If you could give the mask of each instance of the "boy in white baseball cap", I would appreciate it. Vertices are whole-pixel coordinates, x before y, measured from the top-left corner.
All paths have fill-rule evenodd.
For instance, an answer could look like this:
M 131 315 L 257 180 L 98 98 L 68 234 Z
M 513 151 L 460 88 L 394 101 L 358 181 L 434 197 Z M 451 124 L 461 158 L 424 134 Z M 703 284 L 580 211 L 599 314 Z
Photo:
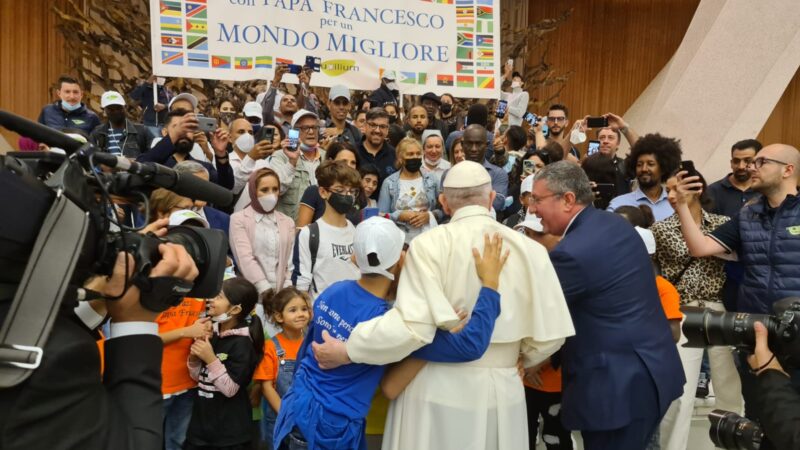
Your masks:
M 283 398 L 275 427 L 274 444 L 278 448 L 285 439 L 289 442 L 306 442 L 309 448 L 328 448 L 357 449 L 364 446 L 365 418 L 375 391 L 384 373 L 384 365 L 350 364 L 331 370 L 320 369 L 310 348 L 324 341 L 335 339 L 346 341 L 355 326 L 369 327 L 373 322 L 368 321 L 389 311 L 388 301 L 397 283 L 403 263 L 405 234 L 389 219 L 372 217 L 360 223 L 356 229 L 353 255 L 362 274 L 362 279 L 337 282 L 327 288 L 315 301 L 313 321 L 297 357 L 298 365 L 292 386 Z M 491 241 L 487 235 L 483 257 L 474 249 L 476 268 L 484 285 L 469 323 L 458 333 L 439 330 L 431 344 L 419 350 L 414 356 L 433 361 L 464 361 L 479 359 L 488 345 L 500 307 L 497 285 L 507 254 L 501 256 L 502 240 L 498 235 Z M 407 384 L 412 378 L 395 375 L 396 383 Z M 409 359 L 408 364 L 420 367 L 425 362 Z M 325 433 L 330 430 L 337 430 L 334 436 Z M 326 426 L 319 426 L 322 419 Z

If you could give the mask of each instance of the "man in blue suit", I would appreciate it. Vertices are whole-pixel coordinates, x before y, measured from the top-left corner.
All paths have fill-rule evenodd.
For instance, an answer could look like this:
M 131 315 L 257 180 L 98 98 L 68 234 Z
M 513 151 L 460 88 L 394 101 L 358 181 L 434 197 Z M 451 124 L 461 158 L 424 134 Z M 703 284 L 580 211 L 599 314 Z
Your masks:
M 547 166 L 537 173 L 529 206 L 541 218 L 545 233 L 564 236 L 550 254 L 566 298 L 576 331 L 575 336 L 568 338 L 561 351 L 563 378 L 562 421 L 566 428 L 581 431 L 586 449 L 644 450 L 671 402 L 681 395 L 685 377 L 667 320 L 661 307 L 652 269 L 646 248 L 636 231 L 620 216 L 592 208 L 594 197 L 587 176 L 577 164 L 561 161 Z

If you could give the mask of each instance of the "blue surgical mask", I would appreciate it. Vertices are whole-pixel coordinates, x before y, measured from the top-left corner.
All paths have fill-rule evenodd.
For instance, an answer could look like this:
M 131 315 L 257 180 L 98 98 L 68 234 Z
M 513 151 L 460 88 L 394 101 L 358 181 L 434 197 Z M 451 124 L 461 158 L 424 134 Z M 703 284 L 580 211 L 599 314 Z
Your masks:
M 76 110 L 80 108 L 81 107 L 81 103 L 79 102 L 75 104 L 71 104 L 62 100 L 61 103 L 61 107 L 66 111 L 71 112 Z

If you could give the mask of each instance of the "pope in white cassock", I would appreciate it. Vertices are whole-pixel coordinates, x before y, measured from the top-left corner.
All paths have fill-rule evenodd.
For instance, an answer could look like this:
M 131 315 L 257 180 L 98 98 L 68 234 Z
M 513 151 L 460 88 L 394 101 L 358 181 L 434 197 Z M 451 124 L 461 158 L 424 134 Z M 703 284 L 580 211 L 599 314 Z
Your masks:
M 410 246 L 400 278 L 395 306 L 384 315 L 356 326 L 345 344 L 337 341 L 315 346 L 315 353 L 322 366 L 331 368 L 349 361 L 379 365 L 397 362 L 433 340 L 437 328 L 450 329 L 460 322 L 455 310 L 472 311 L 481 287 L 474 265 L 471 248 L 483 249 L 484 234 L 499 234 L 511 254 L 500 276 L 501 313 L 496 321 L 489 347 L 479 360 L 468 363 L 427 363 L 389 408 L 382 449 L 453 450 L 474 449 L 525 450 L 529 449 L 524 388 L 516 366 L 520 356 L 526 369 L 540 363 L 560 348 L 566 337 L 574 335 L 574 329 L 558 279 L 544 247 L 494 220 L 489 210 L 495 196 L 487 170 L 478 163 L 466 161 L 455 165 L 446 175 L 440 200 L 445 211 L 452 216 L 450 223 L 433 229 L 415 238 Z

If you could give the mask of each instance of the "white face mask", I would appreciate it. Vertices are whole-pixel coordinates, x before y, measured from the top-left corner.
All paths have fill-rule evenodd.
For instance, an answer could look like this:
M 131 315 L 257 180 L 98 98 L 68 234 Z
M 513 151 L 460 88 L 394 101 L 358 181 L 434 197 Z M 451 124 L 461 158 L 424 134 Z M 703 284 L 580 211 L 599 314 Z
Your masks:
M 232 319 L 234 317 L 229 314 L 229 312 L 226 312 L 221 314 L 214 316 L 211 317 L 211 321 L 215 323 L 223 323 L 228 321 Z
M 521 82 L 515 81 L 514 80 L 511 84 L 511 88 L 514 89 L 520 89 L 522 85 L 521 86 Z
M 249 153 L 251 151 L 255 144 L 254 136 L 248 133 L 244 133 L 236 139 L 235 144 L 237 148 L 241 151 L 245 153 Z
M 582 131 L 578 128 L 577 128 L 573 130 L 572 131 L 570 135 L 570 142 L 574 145 L 578 145 L 586 141 L 587 139 L 587 135 Z
M 436 160 L 431 160 L 427 158 L 424 158 L 425 163 L 430 166 L 434 167 L 438 167 L 439 163 L 441 162 L 441 158 L 439 158 Z
M 76 110 L 80 108 L 81 105 L 80 101 L 74 104 L 63 101 L 61 102 L 62 108 L 66 111 L 71 112 Z
M 267 194 L 267 195 L 259 197 L 258 200 L 261 206 L 265 211 L 270 212 L 274 209 L 277 204 L 278 200 L 278 196 L 274 194 Z

